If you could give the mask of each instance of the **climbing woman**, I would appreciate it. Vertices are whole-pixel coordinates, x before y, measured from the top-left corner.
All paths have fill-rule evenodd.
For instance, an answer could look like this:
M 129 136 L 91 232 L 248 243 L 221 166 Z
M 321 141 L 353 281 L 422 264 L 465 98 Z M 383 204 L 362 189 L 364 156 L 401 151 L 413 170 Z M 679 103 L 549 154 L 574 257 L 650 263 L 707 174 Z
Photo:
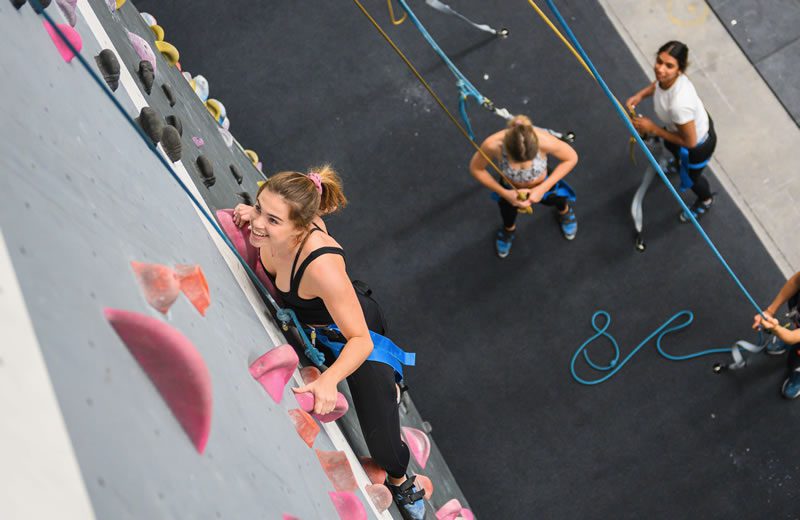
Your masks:
M 387 483 L 395 501 L 408 518 L 424 519 L 423 491 L 406 472 L 409 460 L 409 449 L 401 439 L 396 382 L 402 374 L 402 362 L 397 361 L 397 353 L 385 348 L 383 316 L 365 291 L 357 291 L 347 274 L 343 249 L 326 231 L 319 217 L 347 205 L 339 176 L 327 165 L 308 173 L 284 172 L 273 175 L 259 188 L 255 207 L 240 205 L 234 209 L 234 222 L 240 227 L 249 222 L 251 244 L 259 249 L 260 259 L 286 306 L 294 310 L 299 321 L 317 331 L 317 343 L 324 355 L 327 368 L 318 379 L 293 391 L 314 393 L 316 414 L 324 414 L 333 411 L 337 396 L 337 384 L 346 378 L 360 424 L 372 458 L 388 473 Z
M 481 146 L 481 150 L 499 167 L 505 178 L 496 179 L 486 168 L 490 165 L 481 153 L 476 152 L 470 163 L 470 173 L 484 186 L 493 192 L 498 203 L 502 219 L 502 227 L 498 230 L 495 242 L 496 252 L 500 258 L 508 257 L 515 234 L 518 210 L 530 207 L 535 203 L 555 207 L 555 215 L 563 235 L 568 240 L 574 239 L 578 228 L 576 216 L 570 202 L 574 200 L 574 192 L 561 180 L 573 170 L 578 161 L 577 153 L 571 146 L 545 130 L 533 126 L 531 120 L 522 114 L 510 118 L 507 128 L 488 136 Z M 554 168 L 548 168 L 548 158 L 551 154 L 560 163 Z
M 767 352 L 771 354 L 782 354 L 788 350 L 787 371 L 782 387 L 782 394 L 789 399 L 800 398 L 800 272 L 796 272 L 783 286 L 773 301 L 762 313 L 766 319 L 762 319 L 762 315 L 755 315 L 753 328 L 758 329 L 762 328 L 772 333 L 777 341 L 768 343 Z M 792 323 L 792 330 L 781 325 L 774 317 L 780 307 L 788 302 L 788 316 Z
M 662 139 L 665 146 L 674 156 L 680 175 L 682 191 L 691 188 L 697 198 L 690 208 L 693 216 L 698 219 L 710 210 L 714 200 L 708 181 L 702 174 L 715 149 L 717 140 L 713 123 L 696 91 L 694 86 L 685 73 L 688 63 L 688 48 L 683 42 L 669 41 L 658 49 L 654 69 L 656 80 L 625 101 L 632 113 L 644 98 L 653 96 L 655 113 L 666 126 L 662 128 L 645 116 L 633 117 L 633 125 L 642 133 L 654 135 Z M 681 210 L 679 217 L 682 222 L 689 221 L 688 215 Z

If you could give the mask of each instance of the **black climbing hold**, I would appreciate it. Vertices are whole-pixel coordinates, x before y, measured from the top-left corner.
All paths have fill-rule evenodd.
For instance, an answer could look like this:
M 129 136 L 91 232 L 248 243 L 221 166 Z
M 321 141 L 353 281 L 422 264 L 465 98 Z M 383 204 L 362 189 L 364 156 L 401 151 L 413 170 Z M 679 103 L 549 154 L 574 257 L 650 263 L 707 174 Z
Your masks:
M 180 136 L 182 137 L 182 125 L 181 121 L 177 115 L 170 115 L 166 117 L 166 123 L 176 128 Z
M 12 5 L 18 10 L 26 3 L 26 0 L 11 0 Z
M 213 166 L 209 160 L 203 155 L 200 155 L 196 161 L 197 166 L 201 176 L 202 176 L 204 185 L 209 188 L 215 184 L 216 180 L 214 175 Z
M 237 183 L 237 184 L 241 185 L 243 181 L 243 177 L 235 165 L 230 165 L 230 170 Z
M 161 116 L 156 111 L 149 107 L 143 107 L 137 120 L 142 129 L 155 145 L 160 141 L 165 124 Z
M 171 125 L 166 125 L 163 130 L 161 138 L 161 144 L 170 160 L 174 163 L 181 159 L 182 149 L 181 137 L 177 129 Z
M 244 204 L 252 206 L 253 202 L 251 197 L 249 193 L 245 191 L 237 193 L 237 194 L 240 198 Z M 288 329 L 283 329 L 286 330 Z
M 154 82 L 155 76 L 152 64 L 146 60 L 141 60 L 139 66 L 138 75 L 144 87 L 145 91 L 149 96 L 152 90 L 152 86 Z
M 120 65 L 115 53 L 109 49 L 103 49 L 95 58 L 96 63 L 110 89 L 115 92 L 119 86 Z
M 176 99 L 172 90 L 170 86 L 166 84 L 162 84 L 162 90 L 164 93 L 170 105 L 170 107 L 173 107 L 176 103 Z
M 43 10 L 51 5 L 51 0 L 31 0 L 31 6 L 37 14 L 41 14 Z

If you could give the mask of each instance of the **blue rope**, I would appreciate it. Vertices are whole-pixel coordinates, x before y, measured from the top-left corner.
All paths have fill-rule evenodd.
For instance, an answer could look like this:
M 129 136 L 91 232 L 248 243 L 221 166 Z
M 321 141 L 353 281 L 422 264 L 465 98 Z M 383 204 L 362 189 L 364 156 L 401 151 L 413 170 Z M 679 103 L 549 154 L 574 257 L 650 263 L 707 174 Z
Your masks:
M 615 339 L 604 332 L 611 320 L 609 315 L 604 311 L 597 311 L 592 318 L 592 326 L 598 332 L 583 344 L 573 356 L 571 368 L 573 378 L 580 383 L 589 385 L 601 383 L 614 375 L 645 344 L 658 334 L 657 347 L 662 355 L 673 360 L 685 360 L 716 353 L 729 352 L 729 349 L 712 349 L 684 356 L 671 356 L 662 350 L 660 345 L 661 339 L 665 334 L 684 328 L 692 322 L 693 316 L 690 311 L 682 311 L 676 314 L 655 331 L 631 352 L 619 365 L 615 366 L 619 356 L 619 349 Z M 681 198 L 640 136 L 610 90 L 556 6 L 553 0 L 545 0 L 566 34 L 591 71 L 597 82 L 612 104 L 619 117 L 645 154 L 648 160 L 683 210 L 688 215 L 691 222 L 750 304 L 761 314 L 761 308 L 743 284 Z M 601 335 L 609 338 L 615 350 L 615 358 L 610 365 L 602 366 L 592 363 L 585 350 L 586 346 Z M 577 376 L 574 369 L 575 360 L 581 352 L 592 367 L 598 370 L 609 371 L 607 375 L 597 380 L 588 381 Z M 605 327 L 599 330 L 595 322 L 598 315 L 603 315 L 607 320 Z M 689 316 L 685 323 L 672 327 L 668 326 L 680 316 Z
M 411 21 L 419 31 L 432 48 L 441 58 L 457 80 L 456 84 L 459 92 L 459 111 L 470 136 L 474 141 L 474 136 L 472 131 L 470 122 L 466 112 L 466 99 L 470 97 L 474 98 L 478 103 L 484 106 L 488 106 L 491 104 L 490 100 L 481 94 L 478 90 L 464 75 L 449 58 L 418 19 L 405 0 L 397 0 L 406 13 Z
M 322 357 L 322 353 L 317 350 L 308 340 L 298 323 L 297 318 L 291 310 L 282 309 L 263 285 L 256 275 L 212 216 L 205 209 L 163 156 L 149 138 L 116 98 L 103 79 L 97 74 L 86 60 L 63 33 L 38 0 L 28 0 L 34 11 L 43 16 L 71 51 L 91 77 L 134 130 L 182 189 L 198 210 L 222 239 L 235 256 L 260 294 L 275 311 L 278 318 L 285 326 L 292 321 L 304 341 L 306 349 L 306 355 L 313 361 Z M 291 319 L 287 320 L 288 315 Z

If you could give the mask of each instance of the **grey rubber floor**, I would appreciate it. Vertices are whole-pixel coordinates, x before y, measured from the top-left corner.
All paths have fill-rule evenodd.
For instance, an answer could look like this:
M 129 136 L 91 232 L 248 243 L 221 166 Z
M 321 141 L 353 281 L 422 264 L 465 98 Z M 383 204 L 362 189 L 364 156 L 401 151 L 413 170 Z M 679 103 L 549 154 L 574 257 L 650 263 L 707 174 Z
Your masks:
M 643 168 L 629 163 L 626 134 L 603 94 L 525 2 L 461 1 L 455 7 L 477 19 L 512 30 L 509 40 L 495 40 L 418 2 L 412 3 L 429 30 L 485 95 L 514 112 L 528 112 L 539 126 L 576 130 L 581 161 L 569 180 L 578 192 L 579 234 L 571 244 L 562 238 L 548 209 L 539 207 L 533 217 L 521 218 L 512 256 L 502 261 L 494 256 L 493 236 L 500 220 L 495 204 L 467 173 L 471 149 L 352 2 L 193 2 L 190 9 L 177 3 L 138 0 L 136 6 L 155 15 L 181 53 L 184 69 L 209 78 L 211 95 L 225 102 L 236 139 L 259 152 L 268 173 L 331 161 L 343 175 L 351 205 L 329 221 L 331 230 L 346 249 L 350 274 L 368 281 L 385 307 L 393 340 L 418 354 L 418 366 L 407 375 L 417 406 L 431 423 L 440 448 L 477 515 L 484 518 L 630 518 L 795 517 L 800 472 L 789 426 L 800 417 L 800 408 L 779 398 L 784 359 L 758 357 L 747 370 L 715 377 L 709 368 L 724 356 L 680 363 L 667 362 L 650 345 L 610 381 L 589 389 L 570 378 L 569 361 L 575 349 L 593 333 L 589 320 L 597 308 L 613 313 L 611 331 L 626 353 L 677 310 L 692 309 L 697 320 L 688 330 L 666 337 L 665 349 L 681 353 L 727 345 L 749 335 L 751 309 L 691 227 L 677 222 L 677 206 L 663 187 L 652 189 L 645 206 L 648 249 L 643 255 L 634 251 L 628 207 Z M 711 176 L 718 202 L 703 224 L 760 303 L 766 305 L 782 283 L 781 275 L 729 198 Z M 647 80 L 595 1 L 557 2 L 613 90 L 623 99 Z M 453 109 L 457 99 L 452 77 L 410 23 L 391 27 L 384 1 L 370 0 L 365 4 Z M 499 128 L 502 122 L 477 108 L 471 108 L 473 126 L 482 137 Z

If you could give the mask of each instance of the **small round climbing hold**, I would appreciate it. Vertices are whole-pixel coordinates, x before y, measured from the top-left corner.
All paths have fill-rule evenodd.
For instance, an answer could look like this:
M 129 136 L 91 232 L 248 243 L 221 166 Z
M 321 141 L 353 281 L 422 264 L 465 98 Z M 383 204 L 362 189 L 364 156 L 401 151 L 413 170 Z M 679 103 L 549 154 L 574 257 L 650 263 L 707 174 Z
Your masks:
M 137 73 L 141 81 L 145 91 L 148 95 L 151 93 L 153 84 L 155 79 L 155 73 L 153 68 L 150 62 L 146 60 L 140 60 L 139 67 Z
M 206 78 L 202 75 L 197 75 L 192 78 L 194 82 L 193 88 L 198 97 L 205 103 L 208 99 L 209 95 L 209 84 Z
M 247 149 L 245 149 L 244 152 L 253 164 L 254 166 L 259 162 L 259 158 L 257 154 L 253 150 Z
M 161 143 L 170 161 L 174 163 L 180 160 L 182 155 L 182 150 L 181 137 L 177 129 L 173 125 L 168 125 L 163 128 L 161 139 Z
M 151 26 L 159 24 L 158 23 L 155 17 L 149 13 L 145 12 L 141 12 L 140 15 L 148 26 Z
M 136 120 L 144 132 L 151 140 L 153 144 L 157 144 L 161 139 L 165 124 L 162 118 L 156 111 L 149 107 L 143 107 L 140 112 L 139 116 Z
M 166 84 L 162 84 L 161 88 L 163 92 L 169 103 L 170 107 L 173 107 L 176 103 L 176 98 L 174 93 L 171 87 Z
M 213 165 L 205 156 L 201 154 L 196 160 L 196 164 L 201 176 L 203 180 L 204 185 L 209 188 L 215 184 L 216 180 L 214 174 Z
M 180 136 L 182 136 L 182 130 L 183 132 L 182 123 L 178 116 L 173 114 L 166 117 L 166 123 L 176 128 Z
M 107 84 L 112 91 L 116 91 L 119 85 L 120 69 L 120 65 L 116 55 L 111 49 L 104 49 L 95 57 L 95 61 Z
M 233 146 L 234 139 L 231 133 L 226 129 L 222 127 L 218 127 L 219 133 L 226 145 L 229 148 Z

